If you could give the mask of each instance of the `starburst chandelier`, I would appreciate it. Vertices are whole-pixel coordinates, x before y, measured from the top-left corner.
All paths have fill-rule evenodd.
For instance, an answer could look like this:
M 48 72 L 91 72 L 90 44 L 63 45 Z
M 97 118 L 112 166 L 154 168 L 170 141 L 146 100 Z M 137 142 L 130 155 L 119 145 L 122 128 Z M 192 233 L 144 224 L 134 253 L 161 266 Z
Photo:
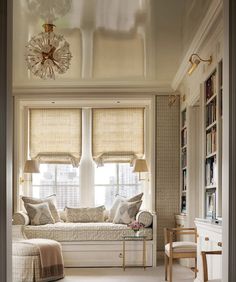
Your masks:
M 55 73 L 63 74 L 69 69 L 70 63 L 72 56 L 69 48 L 69 44 L 62 35 L 58 35 L 53 32 L 55 25 L 51 24 L 44 24 L 43 26 L 45 31 L 40 33 L 36 36 L 32 37 L 26 46 L 26 60 L 28 69 L 35 75 L 43 79 L 55 79 Z

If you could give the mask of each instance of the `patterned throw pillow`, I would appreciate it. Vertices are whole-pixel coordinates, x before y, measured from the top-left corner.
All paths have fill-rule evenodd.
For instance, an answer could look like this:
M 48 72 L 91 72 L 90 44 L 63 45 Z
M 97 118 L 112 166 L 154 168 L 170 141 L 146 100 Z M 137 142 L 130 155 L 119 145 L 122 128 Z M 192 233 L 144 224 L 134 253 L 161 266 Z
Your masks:
M 25 204 L 25 207 L 29 216 L 31 225 L 41 225 L 50 224 L 54 224 L 55 222 L 53 218 L 49 208 L 49 204 L 45 202 L 46 203 L 34 204 Z
M 128 199 L 119 195 L 117 195 L 109 212 L 109 216 L 108 221 L 111 222 L 113 221 L 116 214 L 117 209 L 120 203 L 124 201 L 130 202 L 134 202 L 139 201 L 142 199 L 143 193 L 141 193 L 137 195 Z
M 36 204 L 43 203 L 47 202 L 52 215 L 55 222 L 61 222 L 60 217 L 56 207 L 56 196 L 55 194 L 48 197 L 41 199 L 29 197 L 23 196 L 22 199 L 24 203 L 24 207 L 27 204 Z
M 122 224 L 128 224 L 135 220 L 135 217 L 141 207 L 142 201 L 131 202 L 123 201 L 125 202 L 120 202 L 120 203 L 117 209 L 116 214 L 114 218 L 113 223 Z
M 67 222 L 103 222 L 104 220 L 104 213 L 105 207 L 103 206 L 98 206 L 100 207 L 90 208 L 73 208 L 67 207 L 65 208 L 66 212 L 66 216 Z

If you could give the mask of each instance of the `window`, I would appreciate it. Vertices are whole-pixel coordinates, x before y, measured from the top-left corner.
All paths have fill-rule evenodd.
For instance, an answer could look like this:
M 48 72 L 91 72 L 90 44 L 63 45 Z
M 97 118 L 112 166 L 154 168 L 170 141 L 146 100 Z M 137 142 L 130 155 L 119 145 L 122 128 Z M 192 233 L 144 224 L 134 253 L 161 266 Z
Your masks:
M 74 168 L 69 164 L 40 164 L 40 174 L 33 174 L 32 183 L 32 196 L 38 198 L 43 198 L 55 194 L 57 195 L 57 207 L 62 210 L 66 206 L 76 207 L 79 206 L 79 168 Z
M 40 160 L 40 174 L 32 174 L 32 187 L 27 191 L 31 191 L 33 197 L 39 198 L 43 198 L 53 194 L 57 195 L 57 205 L 60 210 L 67 206 L 75 207 L 82 206 L 105 205 L 108 210 L 111 206 L 117 194 L 126 197 L 130 197 L 139 193 L 143 190 L 143 186 L 138 179 L 138 175 L 133 172 L 132 164 L 134 159 L 143 156 L 144 150 L 144 108 L 100 109 L 93 110 L 89 109 L 53 109 L 30 109 L 29 113 L 29 156 Z
M 108 209 L 111 207 L 115 196 L 118 194 L 125 197 L 130 197 L 135 195 L 141 192 L 141 185 L 138 180 L 138 176 L 131 171 L 133 171 L 133 167 L 126 163 L 110 163 L 105 165 L 102 167 L 97 167 L 95 170 L 95 204 L 100 205 L 104 204 Z

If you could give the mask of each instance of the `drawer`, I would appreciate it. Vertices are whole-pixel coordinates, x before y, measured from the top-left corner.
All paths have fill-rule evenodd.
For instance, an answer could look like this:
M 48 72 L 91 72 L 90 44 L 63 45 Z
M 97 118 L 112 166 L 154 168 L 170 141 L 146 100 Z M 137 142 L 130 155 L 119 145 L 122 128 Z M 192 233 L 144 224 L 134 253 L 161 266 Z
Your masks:
M 123 251 L 108 251 L 104 250 L 102 251 L 97 251 L 89 252 L 83 251 L 77 252 L 73 251 L 67 252 L 69 251 L 63 251 L 63 255 L 65 267 L 98 267 L 115 266 L 119 267 L 122 266 L 123 258 Z M 126 251 L 125 256 L 126 254 L 126 265 L 130 265 L 143 266 L 143 251 Z M 146 266 L 152 266 L 152 253 L 147 250 L 146 255 Z

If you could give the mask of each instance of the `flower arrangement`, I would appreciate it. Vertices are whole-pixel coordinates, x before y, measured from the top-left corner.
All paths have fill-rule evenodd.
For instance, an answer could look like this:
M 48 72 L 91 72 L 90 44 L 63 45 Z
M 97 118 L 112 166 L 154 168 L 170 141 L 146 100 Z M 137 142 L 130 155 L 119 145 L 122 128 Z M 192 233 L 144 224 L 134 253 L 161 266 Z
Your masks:
M 138 232 L 140 229 L 144 227 L 145 226 L 141 223 L 137 221 L 134 221 L 128 225 L 134 232 Z

